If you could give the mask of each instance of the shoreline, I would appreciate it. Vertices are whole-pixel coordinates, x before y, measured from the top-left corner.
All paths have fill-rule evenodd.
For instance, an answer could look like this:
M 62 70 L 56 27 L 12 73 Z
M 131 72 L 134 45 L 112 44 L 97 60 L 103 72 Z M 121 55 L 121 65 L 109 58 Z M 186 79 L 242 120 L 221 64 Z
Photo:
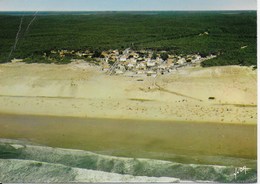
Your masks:
M 3 116 L 14 116 L 33 117 L 37 117 L 42 118 L 40 117 L 57 118 L 69 118 L 82 119 L 101 120 L 105 120 L 103 121 L 110 120 L 116 120 L 129 121 L 154 122 L 171 123 L 176 123 L 195 124 L 209 124 L 207 123 L 214 125 L 222 125 L 249 126 L 256 126 L 258 125 L 254 122 L 238 123 L 240 122 L 231 122 L 203 121 L 198 120 L 196 121 L 191 121 L 168 119 L 151 119 L 143 117 L 144 118 L 134 118 L 128 117 L 128 118 L 108 117 L 96 117 L 84 116 L 80 116 L 74 115 L 76 116 L 68 115 L 61 115 L 41 114 L 27 114 L 23 112 L 24 113 L 10 113 L 0 112 L 0 117 Z

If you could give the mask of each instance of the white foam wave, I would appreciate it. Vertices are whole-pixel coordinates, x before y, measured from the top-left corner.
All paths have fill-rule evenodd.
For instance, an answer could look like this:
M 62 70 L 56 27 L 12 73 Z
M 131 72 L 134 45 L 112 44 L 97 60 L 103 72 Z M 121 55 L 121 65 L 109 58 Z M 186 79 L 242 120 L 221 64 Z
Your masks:
M 10 159 L 6 160 L 0 159 L 0 180 L 4 182 L 180 182 L 180 180 L 176 178 L 164 177 L 153 177 L 139 176 L 125 175 L 92 170 L 75 168 L 68 167 L 60 164 L 53 164 L 47 163 L 28 160 L 18 160 Z

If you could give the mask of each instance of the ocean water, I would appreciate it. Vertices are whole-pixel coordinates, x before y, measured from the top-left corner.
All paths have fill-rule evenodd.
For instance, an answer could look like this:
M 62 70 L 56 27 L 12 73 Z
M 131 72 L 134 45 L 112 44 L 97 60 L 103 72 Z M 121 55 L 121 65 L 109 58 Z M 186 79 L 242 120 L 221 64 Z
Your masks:
M 14 115 L 0 114 L 0 121 L 0 170 L 0 182 L 74 182 L 79 181 L 83 182 L 122 181 L 166 181 L 171 182 L 194 181 L 235 182 L 255 182 L 257 178 L 256 159 L 256 125 L 237 125 L 212 123 L 152 121 L 103 119 L 63 117 Z M 248 170 L 243 170 L 244 165 Z M 235 177 L 235 171 L 239 171 Z
M 87 151 L 70 149 L 56 148 L 38 145 L 23 141 L 5 139 L 1 139 L 0 144 L 0 181 L 3 182 L 115 182 L 119 181 L 136 182 L 175 182 L 192 181 L 237 182 L 256 182 L 257 173 L 255 168 L 247 168 L 246 172 L 241 172 L 234 176 L 236 167 L 232 166 L 197 164 L 185 164 L 174 162 L 151 159 L 147 159 L 120 157 L 111 156 L 99 154 Z

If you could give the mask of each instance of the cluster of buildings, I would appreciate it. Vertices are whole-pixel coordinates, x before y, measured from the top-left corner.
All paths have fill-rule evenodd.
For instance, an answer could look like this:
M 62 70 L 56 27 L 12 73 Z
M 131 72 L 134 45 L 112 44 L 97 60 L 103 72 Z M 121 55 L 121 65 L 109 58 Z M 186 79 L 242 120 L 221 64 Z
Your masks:
M 123 75 L 129 75 L 133 76 L 136 75 L 140 75 L 155 76 L 159 74 L 162 75 L 169 73 L 176 70 L 181 67 L 188 66 L 194 66 L 201 63 L 203 61 L 217 57 L 214 55 L 210 55 L 206 57 L 202 57 L 198 54 L 182 56 L 183 55 L 178 55 L 168 54 L 164 51 L 158 52 L 156 54 L 152 51 L 146 50 L 139 51 L 135 51 L 130 49 L 127 49 L 120 54 L 117 50 L 113 51 L 106 51 L 102 52 L 102 58 L 99 58 L 102 69 L 109 74 Z
M 94 62 L 102 67 L 102 70 L 106 72 L 111 75 L 113 74 L 120 75 L 141 75 L 154 76 L 159 74 L 162 75 L 169 73 L 181 67 L 188 66 L 194 66 L 201 63 L 203 61 L 217 57 L 214 55 L 210 55 L 206 57 L 203 57 L 198 54 L 188 55 L 180 55 L 168 54 L 164 51 L 155 52 L 151 50 L 144 50 L 136 51 L 129 48 L 123 51 L 115 50 L 111 50 L 99 52 L 83 51 L 69 51 L 67 50 L 51 51 L 52 54 L 57 54 L 61 57 L 72 56 L 75 58 L 83 58 L 89 61 Z

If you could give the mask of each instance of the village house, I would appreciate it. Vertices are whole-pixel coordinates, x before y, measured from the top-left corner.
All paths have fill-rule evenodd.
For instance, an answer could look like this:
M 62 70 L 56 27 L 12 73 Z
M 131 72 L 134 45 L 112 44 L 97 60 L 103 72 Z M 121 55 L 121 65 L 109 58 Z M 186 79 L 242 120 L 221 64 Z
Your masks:
M 155 77 L 157 73 L 155 72 L 157 71 L 150 70 L 146 72 L 147 76 L 151 76 Z
M 146 70 L 146 66 L 144 62 L 140 62 L 142 63 L 138 63 L 136 67 L 136 69 L 141 70 Z
M 126 65 L 128 70 L 130 70 L 134 68 L 136 66 L 134 64 L 130 63 L 129 63 Z
M 122 55 L 119 59 L 120 62 L 125 62 L 127 59 L 127 57 L 123 55 L 123 57 Z
M 16 63 L 23 62 L 23 59 L 17 59 L 15 58 L 11 60 L 12 63 Z
M 177 62 L 178 65 L 182 65 L 186 62 L 185 58 L 180 58 Z
M 147 67 L 154 67 L 156 64 L 155 60 L 151 60 L 150 58 L 148 59 L 147 60 L 147 64 L 146 62 Z

